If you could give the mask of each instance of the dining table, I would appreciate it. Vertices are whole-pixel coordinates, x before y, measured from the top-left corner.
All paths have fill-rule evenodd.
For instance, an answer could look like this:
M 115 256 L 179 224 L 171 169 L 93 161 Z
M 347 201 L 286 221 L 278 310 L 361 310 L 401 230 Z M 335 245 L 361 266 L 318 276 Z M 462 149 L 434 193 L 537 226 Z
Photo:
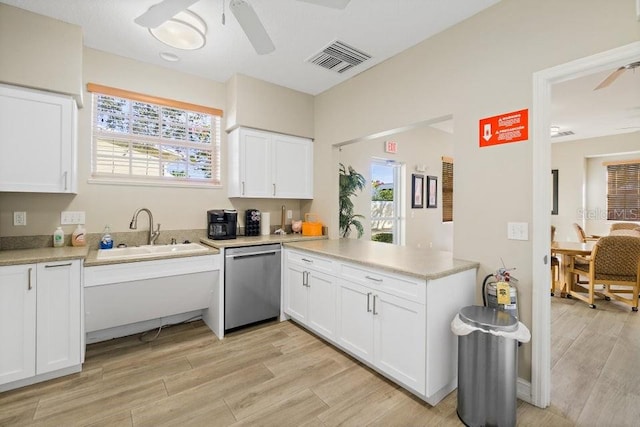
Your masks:
M 561 262 L 564 280 L 561 290 L 561 297 L 567 296 L 570 292 L 574 290 L 574 283 L 575 285 L 573 274 L 569 271 L 568 267 L 571 263 L 573 258 L 580 256 L 584 257 L 590 255 L 597 241 L 588 241 L 584 243 L 576 242 L 564 242 L 554 241 L 551 245 L 551 252 L 552 256 L 558 255 L 562 255 L 562 264 Z

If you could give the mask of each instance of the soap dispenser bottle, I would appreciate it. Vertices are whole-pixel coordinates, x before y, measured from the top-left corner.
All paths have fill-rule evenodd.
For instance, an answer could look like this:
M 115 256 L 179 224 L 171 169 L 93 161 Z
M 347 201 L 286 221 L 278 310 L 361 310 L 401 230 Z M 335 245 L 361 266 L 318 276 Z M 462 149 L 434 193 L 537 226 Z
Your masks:
M 64 232 L 60 226 L 58 227 L 57 227 L 53 235 L 53 246 L 56 247 L 63 247 L 64 245 Z
M 107 224 L 103 230 L 103 234 L 100 243 L 100 249 L 109 249 L 113 248 L 113 240 L 110 233 L 110 228 Z
M 78 225 L 74 231 L 73 231 L 71 240 L 72 246 L 77 247 L 85 246 L 86 244 L 86 231 L 82 225 L 78 223 Z

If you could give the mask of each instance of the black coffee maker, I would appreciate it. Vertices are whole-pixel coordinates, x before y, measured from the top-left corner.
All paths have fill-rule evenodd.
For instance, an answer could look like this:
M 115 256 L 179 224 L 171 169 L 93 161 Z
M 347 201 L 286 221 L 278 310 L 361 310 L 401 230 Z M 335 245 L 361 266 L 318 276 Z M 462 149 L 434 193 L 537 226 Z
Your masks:
M 223 209 L 225 210 L 211 210 L 207 211 L 208 227 L 208 238 L 215 240 L 234 239 L 236 238 L 237 218 L 237 210 Z

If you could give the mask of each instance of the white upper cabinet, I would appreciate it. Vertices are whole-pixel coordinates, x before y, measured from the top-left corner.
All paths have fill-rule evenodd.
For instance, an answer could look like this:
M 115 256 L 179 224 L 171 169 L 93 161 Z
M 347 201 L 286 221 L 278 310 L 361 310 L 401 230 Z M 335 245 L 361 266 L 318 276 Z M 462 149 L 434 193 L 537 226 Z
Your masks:
M 228 197 L 268 198 L 313 199 L 313 142 L 309 139 L 244 128 L 237 128 L 229 134 L 228 167 Z
M 0 85 L 0 191 L 56 193 L 77 193 L 76 127 L 77 117 L 77 103 L 69 96 L 5 85 Z

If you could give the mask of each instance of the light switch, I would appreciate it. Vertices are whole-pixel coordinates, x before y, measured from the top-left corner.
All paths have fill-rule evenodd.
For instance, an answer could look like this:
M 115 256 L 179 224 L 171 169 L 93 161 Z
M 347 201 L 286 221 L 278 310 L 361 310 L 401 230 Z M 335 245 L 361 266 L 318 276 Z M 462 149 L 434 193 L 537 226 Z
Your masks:
M 528 223 L 524 222 L 508 222 L 508 239 L 513 240 L 528 240 Z
M 60 221 L 61 225 L 76 224 L 85 224 L 85 211 L 62 211 L 61 214 L 61 219 Z

